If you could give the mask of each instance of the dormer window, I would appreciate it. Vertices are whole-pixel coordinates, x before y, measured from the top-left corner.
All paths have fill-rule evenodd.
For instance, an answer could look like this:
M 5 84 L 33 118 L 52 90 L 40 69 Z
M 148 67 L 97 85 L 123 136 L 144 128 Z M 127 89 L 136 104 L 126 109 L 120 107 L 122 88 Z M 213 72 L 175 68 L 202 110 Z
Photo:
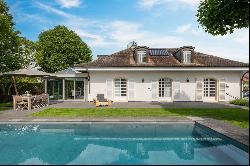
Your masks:
M 137 53 L 137 57 L 138 63 L 146 63 L 147 61 L 146 56 L 147 58 L 147 52 L 145 51 L 138 51 Z
M 191 58 L 192 52 L 190 51 L 183 51 L 183 63 L 191 63 Z

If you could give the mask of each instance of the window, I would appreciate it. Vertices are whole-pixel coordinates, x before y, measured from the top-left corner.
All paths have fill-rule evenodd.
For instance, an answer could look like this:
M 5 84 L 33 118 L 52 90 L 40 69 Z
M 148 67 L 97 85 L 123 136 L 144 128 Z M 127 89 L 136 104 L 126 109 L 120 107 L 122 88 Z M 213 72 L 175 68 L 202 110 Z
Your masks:
M 168 78 L 163 78 L 159 80 L 159 97 L 171 97 L 172 95 L 172 80 Z
M 146 55 L 146 51 L 138 51 L 137 53 L 137 57 L 138 63 L 146 63 L 147 62 Z
M 127 80 L 125 79 L 115 79 L 115 97 L 126 97 L 127 95 Z
M 191 63 L 191 51 L 183 51 L 183 63 Z
M 212 79 L 204 79 L 204 97 L 215 97 L 216 95 L 216 80 Z

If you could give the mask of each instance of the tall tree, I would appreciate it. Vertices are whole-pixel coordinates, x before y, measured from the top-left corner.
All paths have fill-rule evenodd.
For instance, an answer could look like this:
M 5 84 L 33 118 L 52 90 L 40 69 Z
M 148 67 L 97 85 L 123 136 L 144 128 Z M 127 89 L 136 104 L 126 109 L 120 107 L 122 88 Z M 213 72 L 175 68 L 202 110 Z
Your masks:
M 202 26 L 205 30 L 207 32 L 213 35 L 225 35 L 229 33 L 233 33 L 235 29 L 248 28 L 249 26 L 249 0 L 203 0 L 205 1 L 201 1 L 201 3 L 199 7 L 197 17 L 198 17 L 198 21 Z
M 19 36 L 20 32 L 15 30 L 14 25 L 13 18 L 10 13 L 7 4 L 3 1 L 5 0 L 0 0 L 0 73 L 9 71 L 19 69 L 22 67 L 23 62 L 21 54 L 19 54 L 20 38 Z M 10 89 L 11 85 L 11 80 L 7 78 L 2 77 L 0 80 L 1 91 L 2 95 L 3 95 L 7 94 Z
M 64 26 L 57 26 L 52 29 L 43 32 L 39 35 L 39 39 L 36 46 L 36 50 L 35 57 L 36 61 L 41 68 L 46 72 L 51 72 L 51 73 L 59 71 L 65 69 L 74 65 L 74 64 L 85 63 L 91 61 L 92 57 L 91 55 L 91 51 L 87 44 L 83 42 L 79 36 L 73 31 Z
M 14 26 L 13 19 L 9 11 L 9 9 L 6 3 L 2 0 L 0 0 L 0 51 L 0 72 L 5 72 L 18 69 L 22 67 L 21 55 L 17 52 L 19 51 L 19 47 L 20 37 L 18 36 L 20 33 L 14 29 Z

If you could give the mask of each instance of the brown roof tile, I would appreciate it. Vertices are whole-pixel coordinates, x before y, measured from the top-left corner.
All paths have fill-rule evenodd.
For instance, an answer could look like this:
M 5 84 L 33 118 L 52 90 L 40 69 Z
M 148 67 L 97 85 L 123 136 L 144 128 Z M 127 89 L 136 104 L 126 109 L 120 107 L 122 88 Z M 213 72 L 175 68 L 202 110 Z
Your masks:
M 163 56 L 159 55 L 149 56 L 149 58 L 148 63 L 144 64 L 140 64 L 136 63 L 133 56 L 134 54 L 134 49 L 130 48 L 115 53 L 111 55 L 107 56 L 101 56 L 96 60 L 87 64 L 85 64 L 75 65 L 78 67 L 148 67 L 201 67 L 249 67 L 249 63 L 244 63 L 231 60 L 218 57 L 197 52 L 193 55 L 193 63 L 189 64 L 186 64 L 180 63 L 174 55 L 179 49 L 177 48 L 163 48 L 169 52 L 171 54 L 168 56 Z

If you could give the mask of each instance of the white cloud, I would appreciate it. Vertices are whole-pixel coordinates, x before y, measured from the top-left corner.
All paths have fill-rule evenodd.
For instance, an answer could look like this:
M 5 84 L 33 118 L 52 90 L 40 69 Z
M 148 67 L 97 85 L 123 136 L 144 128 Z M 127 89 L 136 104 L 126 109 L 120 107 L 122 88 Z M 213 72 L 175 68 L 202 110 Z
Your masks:
M 179 33 L 183 33 L 195 35 L 200 35 L 201 33 L 199 29 L 197 27 L 197 29 L 192 26 L 192 24 L 184 24 L 186 25 L 182 25 L 176 28 L 177 29 L 173 31 Z
M 49 12 L 52 12 L 63 17 L 67 17 L 68 18 L 73 17 L 73 15 L 67 13 L 61 10 L 57 9 L 45 4 L 38 2 L 35 3 L 37 4 L 39 8 L 43 9 Z
M 179 8 L 188 7 L 194 7 L 198 5 L 200 1 L 201 0 L 138 0 L 138 6 L 143 9 L 148 10 L 152 9 L 153 7 L 162 5 L 170 9 L 174 9 L 175 10 Z
M 80 6 L 81 3 L 80 0 L 56 0 L 62 7 L 67 8 L 77 7 Z
M 234 41 L 239 43 L 242 44 L 249 45 L 249 29 L 242 29 L 244 30 L 239 30 L 234 32 L 233 37 L 232 37 Z
M 185 41 L 180 37 L 171 36 L 167 35 L 159 34 L 154 32 L 148 31 L 142 29 L 143 25 L 134 22 L 122 21 L 115 21 L 110 24 L 110 25 L 105 28 L 107 28 L 106 32 L 108 33 L 106 34 L 110 34 L 110 39 L 115 43 L 119 45 L 119 47 L 126 47 L 127 44 L 132 41 L 136 41 L 139 45 L 144 45 L 152 47 L 176 47 L 177 45 L 181 45 L 181 43 Z
M 184 25 L 177 27 L 176 32 L 181 33 L 187 32 L 191 29 L 192 25 L 193 24 L 187 24 L 185 25 Z

